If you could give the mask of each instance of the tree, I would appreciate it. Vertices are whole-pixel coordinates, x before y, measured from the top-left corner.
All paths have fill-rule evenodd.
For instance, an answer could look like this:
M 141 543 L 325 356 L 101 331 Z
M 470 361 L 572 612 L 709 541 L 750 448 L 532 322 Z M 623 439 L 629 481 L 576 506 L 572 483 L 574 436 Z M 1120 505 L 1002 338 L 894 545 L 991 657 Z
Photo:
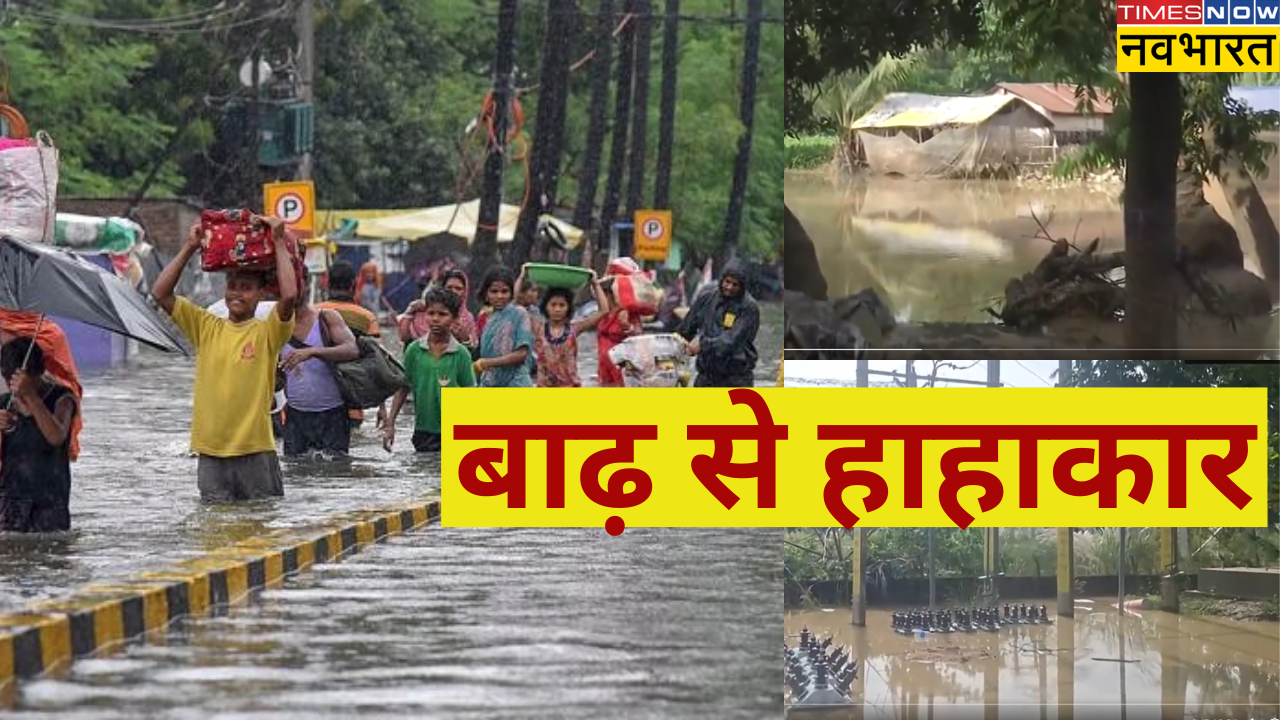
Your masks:
M 614 111 L 609 170 L 600 215 L 601 226 L 598 241 L 603 249 L 608 247 L 608 239 L 616 221 L 618 208 L 622 198 L 625 168 L 627 160 L 627 142 L 630 119 L 634 62 L 635 22 L 628 22 L 622 33 L 618 50 Z M 627 14 L 634 14 L 636 0 L 626 0 L 624 7 Z
M 666 0 L 663 42 L 661 98 L 658 153 L 655 174 L 654 205 L 657 209 L 669 207 L 672 153 L 674 139 L 677 92 L 677 82 L 680 0 Z
M 632 107 L 630 166 L 626 210 L 628 219 L 633 220 L 635 211 L 644 207 L 644 179 L 647 156 L 647 132 L 649 109 L 649 89 L 651 46 L 651 22 L 649 18 L 652 8 L 651 0 L 635 0 L 634 69 Z M 633 242 L 619 248 L 621 254 L 631 255 L 634 248 L 634 230 L 630 235 Z
M 586 144 L 573 220 L 574 225 L 587 231 L 592 228 L 594 207 L 604 142 L 607 132 L 607 100 L 613 41 L 612 33 L 614 25 L 613 0 L 600 0 L 597 15 L 594 52 L 591 62 L 589 125 L 586 135 Z
M 762 9 L 762 0 L 747 0 L 747 7 L 744 58 L 741 82 L 740 119 L 743 129 L 738 139 L 738 147 L 723 236 L 718 259 L 721 267 L 736 256 L 741 228 L 741 220 L 748 173 L 750 168 L 750 159 L 754 126 L 755 102 L 759 56 Z
M 497 260 L 497 235 L 502 197 L 501 189 L 506 157 L 505 149 L 508 131 L 508 118 L 514 71 L 517 0 L 501 0 L 496 55 L 494 63 L 494 85 L 491 106 L 485 110 L 490 113 L 486 156 L 476 236 L 474 240 L 472 263 L 473 275 L 483 275 Z
M 560 160 L 564 133 L 564 117 L 569 87 L 570 45 L 561 33 L 574 35 L 577 24 L 576 0 L 550 0 L 547 9 L 540 83 L 531 164 L 529 199 L 522 207 L 508 259 L 510 265 L 518 267 L 528 260 L 536 235 L 539 216 L 552 210 L 558 185 Z
M 938 44 L 971 45 L 979 41 L 981 3 L 977 0 L 867 0 L 863 2 L 846 2 L 842 0 L 796 0 L 786 3 L 785 125 L 788 133 L 798 133 L 811 124 L 813 99 L 807 92 L 832 75 L 869 69 L 883 57 L 904 54 L 914 47 Z
M 1259 387 L 1267 389 L 1269 479 L 1268 484 L 1268 524 L 1276 528 L 1278 520 L 1280 484 L 1280 366 L 1273 364 L 1208 364 L 1171 361 L 1077 361 L 1067 384 L 1079 387 Z

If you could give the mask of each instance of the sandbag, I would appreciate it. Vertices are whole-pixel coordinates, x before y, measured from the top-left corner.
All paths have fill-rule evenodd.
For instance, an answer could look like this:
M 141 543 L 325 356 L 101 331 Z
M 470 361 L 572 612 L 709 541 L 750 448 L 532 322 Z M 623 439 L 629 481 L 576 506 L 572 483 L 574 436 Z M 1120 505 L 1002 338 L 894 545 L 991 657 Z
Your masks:
M 58 152 L 47 133 L 39 132 L 34 143 L 26 144 L 15 142 L 0 151 L 0 226 L 5 234 L 27 242 L 52 243 L 55 231 L 56 199 L 59 172 Z

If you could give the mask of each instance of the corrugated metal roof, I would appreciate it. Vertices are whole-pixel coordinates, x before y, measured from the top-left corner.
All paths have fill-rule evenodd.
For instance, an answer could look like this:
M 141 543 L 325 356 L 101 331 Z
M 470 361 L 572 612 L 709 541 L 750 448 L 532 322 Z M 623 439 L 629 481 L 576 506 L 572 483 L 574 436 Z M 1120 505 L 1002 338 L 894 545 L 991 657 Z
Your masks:
M 1050 113 L 1061 115 L 1083 115 L 1082 110 L 1077 108 L 1080 101 L 1076 96 L 1076 86 L 1068 84 L 1046 83 L 998 83 L 994 88 L 1010 93 L 1039 106 Z M 1103 93 L 1097 92 L 1098 97 L 1093 104 L 1093 115 L 1109 115 L 1113 113 L 1113 105 Z
M 949 125 L 971 125 L 980 124 L 1014 104 L 1022 105 L 1044 119 L 1046 125 L 1051 125 L 1052 121 L 1042 110 L 1016 96 L 996 94 L 974 97 L 935 96 L 917 93 L 893 93 L 888 95 L 868 113 L 852 123 L 851 129 L 909 127 L 937 127 Z
M 1233 86 L 1230 91 L 1231 97 L 1245 104 L 1254 112 L 1280 112 L 1280 86 Z

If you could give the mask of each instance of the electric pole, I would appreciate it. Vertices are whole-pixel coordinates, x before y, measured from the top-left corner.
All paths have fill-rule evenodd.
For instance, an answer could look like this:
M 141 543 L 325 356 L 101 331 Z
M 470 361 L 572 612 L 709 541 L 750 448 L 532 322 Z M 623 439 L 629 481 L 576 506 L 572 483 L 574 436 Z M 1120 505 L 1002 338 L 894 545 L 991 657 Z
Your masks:
M 314 0 L 300 0 L 298 15 L 296 19 L 296 30 L 300 44 L 298 63 L 299 83 L 299 99 L 312 107 L 312 117 L 314 117 L 314 99 L 313 92 L 315 69 L 315 47 Z M 309 149 L 301 158 L 297 171 L 297 180 L 308 180 L 312 178 L 313 155 Z

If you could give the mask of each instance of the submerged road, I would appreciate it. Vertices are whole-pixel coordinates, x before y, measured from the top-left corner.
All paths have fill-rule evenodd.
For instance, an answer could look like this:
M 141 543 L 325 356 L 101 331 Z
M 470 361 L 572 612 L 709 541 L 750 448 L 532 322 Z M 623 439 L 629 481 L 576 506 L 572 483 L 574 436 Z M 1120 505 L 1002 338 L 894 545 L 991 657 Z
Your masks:
M 163 644 L 137 645 L 111 657 L 75 662 L 68 677 L 21 684 L 17 717 L 54 719 L 217 718 L 612 718 L 781 718 L 782 572 L 781 533 L 773 529 L 631 529 L 617 538 L 596 529 L 451 529 L 435 527 L 389 540 L 337 564 L 318 566 L 222 617 L 187 620 Z

